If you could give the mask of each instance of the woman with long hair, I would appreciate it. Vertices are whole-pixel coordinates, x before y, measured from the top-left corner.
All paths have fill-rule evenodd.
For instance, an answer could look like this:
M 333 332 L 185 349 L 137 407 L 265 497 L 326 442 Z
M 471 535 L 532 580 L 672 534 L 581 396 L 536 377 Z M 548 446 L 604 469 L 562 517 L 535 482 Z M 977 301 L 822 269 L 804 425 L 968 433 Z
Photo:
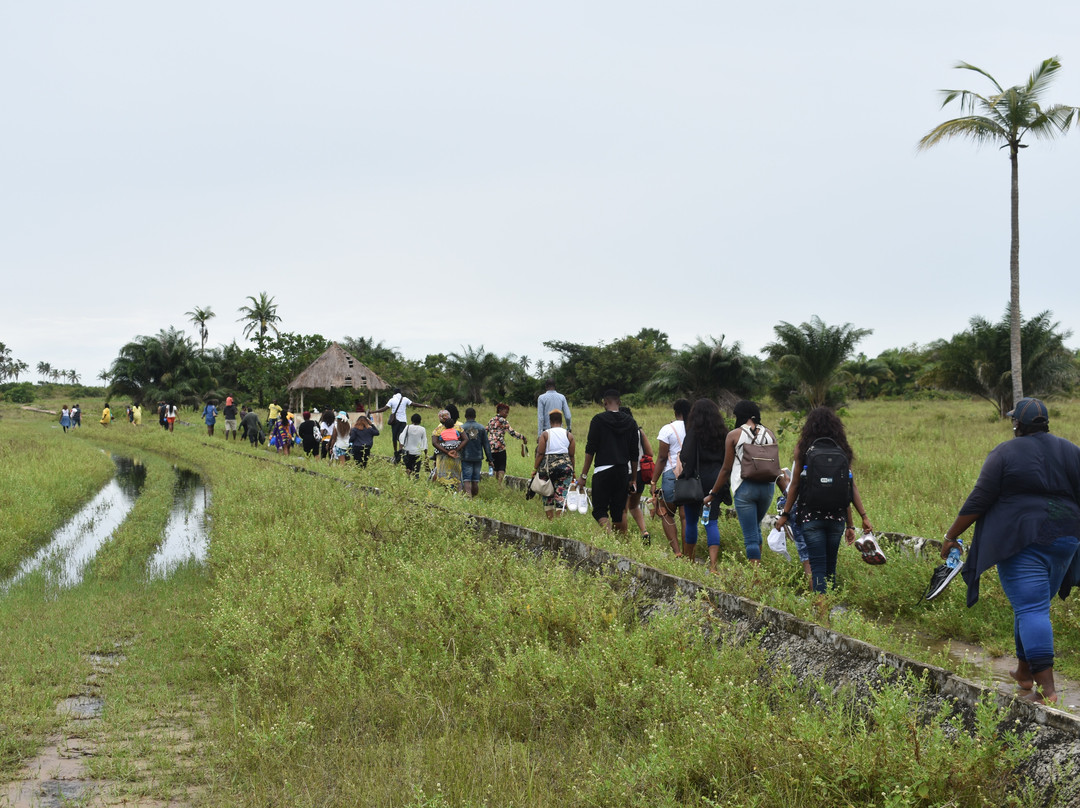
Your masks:
M 762 538 L 761 531 L 761 522 L 772 504 L 775 481 L 761 481 L 745 479 L 742 475 L 742 456 L 745 446 L 751 444 L 767 445 L 776 443 L 776 437 L 769 429 L 761 424 L 761 412 L 757 404 L 748 400 L 741 400 L 734 406 L 735 426 L 728 434 L 725 440 L 725 456 L 724 465 L 712 489 L 704 499 L 705 504 L 713 507 L 717 505 L 717 496 L 726 486 L 730 486 L 735 509 L 743 536 L 746 558 L 756 565 L 760 563 Z
M 338 411 L 331 436 L 333 460 L 343 465 L 351 455 L 350 440 L 351 429 L 348 420 L 348 415 L 343 411 Z
M 272 438 L 275 444 L 277 453 L 283 452 L 286 456 L 290 455 L 291 447 L 293 442 L 291 424 L 289 423 L 287 414 L 283 411 L 279 418 L 273 422 L 272 431 Z
M 677 462 L 677 476 L 681 478 L 699 477 L 704 491 L 711 491 L 724 468 L 728 430 L 721 411 L 714 401 L 702 398 L 693 403 L 686 421 L 686 434 L 684 443 Z M 730 499 L 722 495 L 713 498 L 705 528 L 709 558 L 709 570 L 716 574 L 718 561 L 720 538 L 717 522 L 720 501 Z M 693 561 L 695 557 L 699 519 L 702 513 L 703 504 L 698 502 L 685 504 L 684 556 Z
M 320 451 L 320 457 L 323 459 L 333 459 L 332 446 L 332 442 L 335 426 L 335 415 L 333 409 L 327 408 L 322 411 L 319 421 L 319 426 L 321 438 Z
M 812 588 L 817 593 L 824 593 L 828 584 L 834 584 L 837 558 L 841 537 L 846 536 L 849 545 L 855 540 L 850 504 L 854 504 L 861 518 L 864 532 L 873 531 L 853 476 L 851 478 L 850 502 L 842 507 L 823 509 L 810 502 L 799 502 L 799 490 L 805 483 L 805 471 L 808 457 L 814 450 L 815 442 L 823 439 L 830 440 L 847 456 L 849 467 L 855 456 L 847 439 L 843 423 L 833 410 L 827 407 L 819 407 L 810 411 L 803 426 L 794 454 L 793 478 L 789 487 L 785 508 L 775 525 L 780 530 L 786 525 L 792 510 L 798 504 L 798 517 L 809 556 Z

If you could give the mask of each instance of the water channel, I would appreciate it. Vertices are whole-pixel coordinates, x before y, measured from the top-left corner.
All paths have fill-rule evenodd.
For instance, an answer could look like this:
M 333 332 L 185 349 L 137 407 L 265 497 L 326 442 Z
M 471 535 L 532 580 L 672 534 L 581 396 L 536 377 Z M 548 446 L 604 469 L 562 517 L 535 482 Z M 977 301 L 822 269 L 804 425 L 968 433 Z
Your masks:
M 71 587 L 80 583 L 86 566 L 132 511 L 145 483 L 148 469 L 139 460 L 110 454 L 116 468 L 116 475 L 74 516 L 53 534 L 52 539 L 33 555 L 27 558 L 9 580 L 0 584 L 0 592 L 4 592 L 31 573 L 40 572 L 53 587 Z M 207 516 L 210 494 L 199 475 L 191 470 L 172 467 L 176 476 L 172 509 L 158 550 L 148 564 L 147 573 L 150 578 L 164 578 L 179 565 L 191 561 L 199 563 L 205 560 L 208 539 Z

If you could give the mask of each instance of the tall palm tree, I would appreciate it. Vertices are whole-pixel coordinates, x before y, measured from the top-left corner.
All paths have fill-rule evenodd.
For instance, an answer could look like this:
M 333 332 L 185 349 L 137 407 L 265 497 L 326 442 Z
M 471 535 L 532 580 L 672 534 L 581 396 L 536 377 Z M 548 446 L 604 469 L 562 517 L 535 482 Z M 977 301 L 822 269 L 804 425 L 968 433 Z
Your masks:
M 837 380 L 841 366 L 862 338 L 872 333 L 872 329 L 856 329 L 850 323 L 839 326 L 828 326 L 815 314 L 809 323 L 804 322 L 797 327 L 784 321 L 773 327 L 778 340 L 765 346 L 764 351 L 780 366 L 793 372 L 801 383 L 811 408 L 824 405 L 829 388 Z
M 47 362 L 41 361 L 36 364 L 36 369 L 39 374 L 40 375 L 47 380 L 51 376 L 52 370 L 51 364 Z
M 1000 143 L 1003 150 L 1007 147 L 1011 166 L 1010 322 L 1010 363 L 1013 401 L 1019 401 L 1023 396 L 1021 346 L 1021 323 L 1019 278 L 1018 152 L 1029 145 L 1021 142 L 1028 133 L 1038 139 L 1049 139 L 1066 132 L 1080 116 L 1080 108 L 1057 104 L 1043 107 L 1040 102 L 1045 91 L 1060 68 L 1060 61 L 1055 57 L 1043 61 L 1024 84 L 1004 89 L 996 79 L 984 70 L 961 61 L 954 67 L 976 72 L 990 80 L 996 92 L 986 97 L 967 90 L 943 90 L 943 107 L 957 99 L 963 116 L 940 123 L 919 141 L 918 150 L 925 150 L 947 139 L 966 138 L 978 143 Z
M 276 336 L 280 333 L 276 324 L 282 320 L 277 314 L 277 305 L 272 298 L 264 291 L 259 294 L 258 298 L 249 295 L 247 299 L 252 302 L 250 306 L 242 306 L 238 310 L 243 316 L 236 321 L 241 322 L 247 321 L 244 330 L 244 335 L 250 338 L 252 333 L 256 333 L 255 339 L 262 352 L 268 329 L 272 330 Z
M 200 353 L 205 352 L 205 346 L 208 336 L 207 322 L 216 315 L 209 306 L 205 308 L 196 307 L 191 311 L 185 313 L 189 318 L 190 322 L 197 327 L 201 342 Z

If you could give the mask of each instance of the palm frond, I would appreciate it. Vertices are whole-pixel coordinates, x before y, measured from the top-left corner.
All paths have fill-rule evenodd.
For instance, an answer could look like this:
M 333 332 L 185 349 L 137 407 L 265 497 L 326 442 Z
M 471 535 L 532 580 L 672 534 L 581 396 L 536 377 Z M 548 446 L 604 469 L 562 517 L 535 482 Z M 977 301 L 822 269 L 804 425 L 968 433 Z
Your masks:
M 945 140 L 956 138 L 966 138 L 980 144 L 988 141 L 1007 140 L 1008 132 L 999 122 L 984 116 L 968 116 L 943 122 L 926 134 L 917 144 L 917 150 L 925 150 Z
M 994 77 L 984 70 L 976 66 L 970 64 L 963 61 L 959 61 L 954 66 L 955 69 L 963 69 L 972 71 L 980 74 L 989 79 L 998 91 L 998 92 L 1002 92 L 1003 90 L 1001 86 Z

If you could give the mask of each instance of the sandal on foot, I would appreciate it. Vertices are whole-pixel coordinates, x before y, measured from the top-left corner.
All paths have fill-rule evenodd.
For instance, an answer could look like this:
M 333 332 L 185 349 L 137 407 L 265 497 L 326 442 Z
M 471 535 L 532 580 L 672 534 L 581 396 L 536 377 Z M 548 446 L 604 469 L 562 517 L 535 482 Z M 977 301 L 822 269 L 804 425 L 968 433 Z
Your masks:
M 646 532 L 641 535 L 641 541 L 643 546 L 647 547 L 651 545 L 651 538 L 649 533 Z

